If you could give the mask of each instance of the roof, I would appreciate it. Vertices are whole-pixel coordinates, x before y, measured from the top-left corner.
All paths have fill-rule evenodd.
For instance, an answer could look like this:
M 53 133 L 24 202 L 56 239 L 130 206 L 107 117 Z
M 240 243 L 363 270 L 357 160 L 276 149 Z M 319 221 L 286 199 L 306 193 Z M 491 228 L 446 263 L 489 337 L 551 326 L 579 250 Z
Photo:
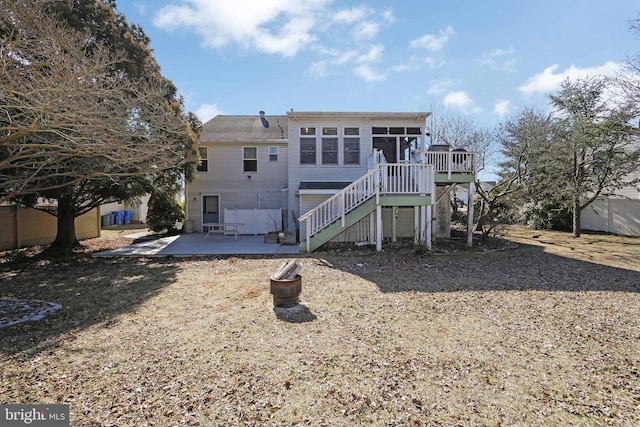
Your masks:
M 428 112 L 313 112 L 293 111 L 287 112 L 287 116 L 292 120 L 351 120 L 388 121 L 415 121 L 423 123 L 427 117 L 432 113 Z
M 346 187 L 352 183 L 350 182 L 314 182 L 304 181 L 300 182 L 299 189 L 303 190 L 308 189 L 306 190 L 317 189 L 323 189 L 340 190 Z
M 246 142 L 251 141 L 288 140 L 288 120 L 287 116 L 281 115 L 264 115 L 269 127 L 265 127 L 259 115 L 218 115 L 204 124 L 201 137 L 201 141 L 219 141 L 223 142 L 234 141 L 241 141 Z

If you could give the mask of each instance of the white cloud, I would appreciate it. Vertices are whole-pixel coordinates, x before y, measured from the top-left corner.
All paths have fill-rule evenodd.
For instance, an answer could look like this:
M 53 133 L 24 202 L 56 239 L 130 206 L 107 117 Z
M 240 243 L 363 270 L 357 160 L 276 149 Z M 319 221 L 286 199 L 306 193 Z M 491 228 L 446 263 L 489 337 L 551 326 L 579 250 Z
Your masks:
M 414 71 L 418 69 L 419 69 L 418 61 L 417 60 L 415 56 L 411 56 L 408 61 L 395 65 L 391 67 L 391 71 L 397 72 Z
M 451 91 L 451 89 L 459 83 L 451 79 L 441 79 L 439 80 L 430 80 L 430 86 L 427 92 L 430 94 L 438 95 L 446 93 Z
M 379 61 L 381 59 L 384 49 L 383 45 L 378 44 L 378 45 L 371 46 L 368 52 L 362 55 L 357 58 L 357 62 L 362 63 L 370 63 Z
M 426 58 L 425 58 L 424 62 L 431 68 L 439 68 L 445 65 L 445 61 L 441 59 L 436 59 L 430 56 Z
M 313 76 L 320 77 L 324 77 L 328 75 L 329 66 L 327 62 L 328 61 L 323 60 L 321 61 L 317 61 L 312 63 L 309 68 L 309 74 Z
M 355 57 L 357 56 L 357 52 L 352 50 L 347 51 L 339 53 L 339 54 L 335 56 L 335 59 L 331 61 L 334 64 L 338 65 L 346 63 L 350 61 Z
M 360 6 L 349 9 L 344 9 L 339 11 L 333 15 L 333 20 L 337 22 L 343 23 L 350 24 L 357 22 L 367 17 L 369 13 L 369 9 L 364 6 Z
M 572 65 L 565 70 L 559 71 L 559 65 L 555 64 L 548 67 L 542 72 L 535 75 L 529 79 L 517 89 L 528 95 L 538 93 L 548 93 L 559 89 L 562 82 L 568 79 L 573 80 L 584 78 L 588 76 L 606 75 L 614 75 L 623 68 L 622 64 L 609 61 L 600 66 L 582 68 Z
M 354 28 L 353 32 L 354 36 L 358 39 L 363 39 L 368 40 L 372 39 L 379 33 L 380 29 L 380 24 L 373 22 L 366 21 L 360 23 Z
M 354 73 L 359 77 L 368 82 L 372 82 L 381 81 L 385 79 L 386 75 L 377 71 L 367 64 L 361 64 L 354 69 Z
M 473 102 L 469 96 L 465 91 L 456 91 L 447 93 L 444 98 L 443 103 L 445 107 L 449 107 L 464 108 L 472 106 Z
M 508 114 L 511 110 L 511 102 L 508 100 L 499 100 L 495 103 L 493 111 L 497 114 L 502 118 Z
M 428 34 L 422 36 L 418 38 L 414 39 L 410 41 L 410 46 L 414 48 L 424 48 L 431 51 L 436 51 L 441 50 L 444 46 L 444 44 L 448 41 L 449 37 L 455 34 L 454 30 L 451 26 L 447 26 L 446 30 L 440 30 L 438 35 Z
M 515 53 L 515 49 L 511 47 L 507 49 L 496 49 L 489 53 L 482 55 L 479 61 L 481 66 L 486 66 L 494 70 L 501 70 L 509 72 L 514 72 L 517 63 L 517 59 L 512 57 Z
M 217 104 L 201 104 L 199 108 L 196 110 L 196 114 L 200 120 L 204 123 L 208 121 L 217 115 L 224 114 L 222 110 L 218 108 Z
M 351 34 L 355 40 L 370 40 L 376 37 L 379 33 L 383 26 L 391 24 L 394 20 L 391 10 L 385 10 L 380 13 L 374 9 L 364 6 L 361 6 L 352 8 L 339 10 L 331 16 L 330 20 L 339 24 L 352 26 Z M 336 30 L 335 26 L 330 26 L 326 31 L 335 32 Z
M 219 49 L 232 46 L 245 50 L 292 57 L 305 49 L 315 52 L 314 62 L 310 63 L 307 70 L 308 75 L 323 76 L 340 72 L 338 66 L 347 67 L 352 66 L 356 75 L 368 82 L 383 80 L 387 72 L 371 65 L 383 60 L 384 45 L 374 42 L 381 30 L 395 22 L 391 8 L 377 9 L 365 5 L 347 8 L 329 8 L 335 0 L 306 0 L 302 3 L 288 0 L 235 0 L 231 2 L 204 0 L 173 0 L 172 4 L 163 7 L 154 15 L 154 25 L 165 30 L 184 29 L 198 34 L 202 46 Z
M 312 32 L 318 17 L 318 11 L 330 0 L 308 0 L 304 2 L 291 2 L 284 0 L 263 0 L 259 2 L 252 0 L 219 1 L 213 2 L 206 0 L 182 0 L 178 4 L 162 7 L 155 15 L 154 24 L 162 29 L 171 30 L 186 26 L 199 35 L 204 46 L 218 48 L 234 43 L 246 48 L 289 57 L 295 56 L 298 51 L 317 39 Z

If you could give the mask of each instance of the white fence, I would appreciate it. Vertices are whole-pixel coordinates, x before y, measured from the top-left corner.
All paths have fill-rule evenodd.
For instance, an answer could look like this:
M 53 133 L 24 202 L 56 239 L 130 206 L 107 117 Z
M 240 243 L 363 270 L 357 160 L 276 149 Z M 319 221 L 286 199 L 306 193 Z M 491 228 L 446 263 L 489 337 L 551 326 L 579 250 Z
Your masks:
M 608 199 L 596 201 L 582 211 L 581 218 L 581 228 L 587 230 L 600 231 L 629 236 L 640 236 L 640 200 L 616 199 Z
M 224 209 L 224 223 L 240 223 L 244 225 L 238 227 L 238 234 L 246 234 L 260 235 L 272 232 L 278 232 L 282 230 L 282 209 Z

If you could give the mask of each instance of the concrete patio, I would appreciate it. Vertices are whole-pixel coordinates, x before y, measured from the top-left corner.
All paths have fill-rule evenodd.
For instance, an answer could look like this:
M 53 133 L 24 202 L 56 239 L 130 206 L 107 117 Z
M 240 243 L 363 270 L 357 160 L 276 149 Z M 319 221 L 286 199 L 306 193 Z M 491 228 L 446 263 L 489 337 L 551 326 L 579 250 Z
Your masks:
M 195 256 L 218 255 L 256 255 L 279 254 L 295 254 L 299 253 L 298 245 L 265 244 L 263 235 L 240 235 L 237 239 L 231 235 L 211 235 L 207 237 L 207 233 L 192 233 L 143 241 L 121 248 L 95 253 L 94 257 L 128 257 Z M 133 239 L 146 237 L 149 233 L 138 233 L 127 236 Z

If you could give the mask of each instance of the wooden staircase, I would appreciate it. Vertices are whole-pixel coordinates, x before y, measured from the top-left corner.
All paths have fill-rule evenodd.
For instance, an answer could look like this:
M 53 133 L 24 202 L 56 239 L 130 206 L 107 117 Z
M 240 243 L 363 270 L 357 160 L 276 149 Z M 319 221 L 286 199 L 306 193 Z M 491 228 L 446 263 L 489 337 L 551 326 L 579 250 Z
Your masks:
M 423 196 L 432 196 L 435 190 L 434 183 L 434 170 L 432 165 L 413 163 L 381 163 L 370 169 L 368 173 L 352 183 L 313 209 L 307 212 L 298 218 L 301 224 L 305 221 L 305 239 L 300 246 L 301 251 L 311 252 L 359 221 L 381 206 L 406 206 L 410 203 L 416 206 L 426 206 L 426 200 Z

